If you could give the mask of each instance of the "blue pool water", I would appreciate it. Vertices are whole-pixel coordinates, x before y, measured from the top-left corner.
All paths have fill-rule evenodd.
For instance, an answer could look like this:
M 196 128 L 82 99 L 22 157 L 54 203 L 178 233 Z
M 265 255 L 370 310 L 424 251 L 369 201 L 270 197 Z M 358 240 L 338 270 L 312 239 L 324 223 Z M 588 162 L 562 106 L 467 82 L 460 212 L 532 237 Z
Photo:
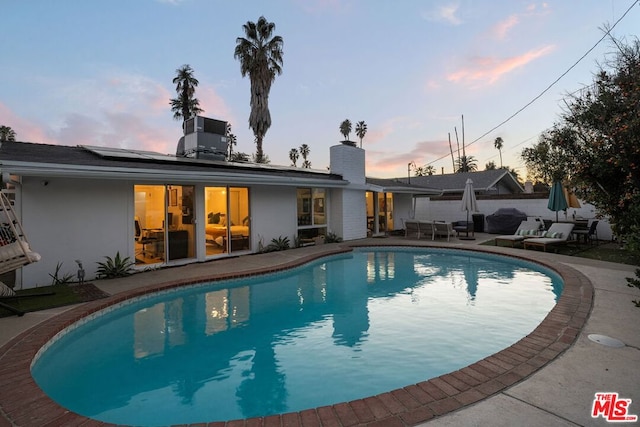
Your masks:
M 60 405 L 85 416 L 111 423 L 150 426 L 236 419 L 295 411 L 366 397 L 419 382 L 463 367 L 507 347 L 533 330 L 552 308 L 561 292 L 562 281 L 556 274 L 533 264 L 501 257 L 448 250 L 405 248 L 369 248 L 323 259 L 286 272 L 239 280 L 204 284 L 135 300 L 63 333 L 37 360 L 31 370 L 39 386 Z

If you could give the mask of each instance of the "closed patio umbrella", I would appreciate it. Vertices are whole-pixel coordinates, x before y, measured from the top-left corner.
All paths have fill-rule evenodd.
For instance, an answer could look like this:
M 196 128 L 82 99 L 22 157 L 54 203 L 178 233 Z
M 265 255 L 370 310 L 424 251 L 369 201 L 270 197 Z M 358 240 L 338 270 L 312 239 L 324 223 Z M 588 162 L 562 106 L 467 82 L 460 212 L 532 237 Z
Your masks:
M 556 212 L 556 223 L 558 220 L 558 211 L 565 210 L 569 207 L 563 191 L 563 187 L 561 181 L 556 181 L 552 186 L 549 197 L 548 205 L 548 209 Z
M 469 221 L 469 211 L 477 212 L 477 203 L 473 186 L 473 182 L 470 178 L 466 181 L 462 199 L 461 210 L 466 211 L 467 213 L 467 225 Z M 468 225 L 465 239 L 471 240 L 475 238 L 468 236 Z

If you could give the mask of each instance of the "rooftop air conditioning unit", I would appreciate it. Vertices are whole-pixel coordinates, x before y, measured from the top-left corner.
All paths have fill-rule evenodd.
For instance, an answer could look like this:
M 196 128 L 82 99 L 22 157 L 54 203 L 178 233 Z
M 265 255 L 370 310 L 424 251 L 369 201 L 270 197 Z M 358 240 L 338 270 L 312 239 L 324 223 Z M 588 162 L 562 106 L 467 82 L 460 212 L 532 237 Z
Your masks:
M 216 160 L 225 160 L 227 152 L 227 143 L 226 132 L 227 122 L 198 116 L 194 116 L 184 122 L 185 130 L 185 135 L 179 140 L 176 152 L 176 156 L 199 159 Z

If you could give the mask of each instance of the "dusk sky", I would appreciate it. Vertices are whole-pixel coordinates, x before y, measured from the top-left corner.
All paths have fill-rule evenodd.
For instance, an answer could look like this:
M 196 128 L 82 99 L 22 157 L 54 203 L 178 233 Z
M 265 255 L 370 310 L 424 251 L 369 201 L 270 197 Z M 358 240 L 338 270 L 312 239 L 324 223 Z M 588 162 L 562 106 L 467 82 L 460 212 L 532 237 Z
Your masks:
M 452 173 L 448 133 L 457 152 L 456 129 L 460 146 L 463 141 L 462 114 L 467 155 L 475 156 L 480 171 L 488 161 L 501 162 L 493 141 L 499 136 L 504 139 L 503 164 L 517 170 L 523 179 L 527 174 L 519 155 L 522 149 L 536 143 L 540 134 L 557 122 L 567 95 L 591 83 L 598 66 L 614 48 L 606 38 L 570 71 L 566 72 L 604 36 L 604 27 L 613 25 L 628 11 L 612 32 L 618 38 L 634 39 L 640 27 L 640 3 L 636 0 L 552 0 L 544 2 L 509 0 L 444 1 L 410 0 L 262 0 L 240 1 L 194 0 L 36 0 L 22 1 L 0 0 L 2 16 L 0 43 L 0 125 L 13 127 L 19 141 L 67 145 L 95 145 L 174 153 L 182 125 L 172 117 L 168 100 L 177 96 L 172 81 L 177 68 L 189 63 L 200 83 L 195 93 L 206 116 L 230 122 L 239 141 L 235 151 L 255 152 L 254 138 L 249 126 L 249 78 L 241 78 L 239 62 L 233 58 L 236 38 L 243 35 L 242 25 L 263 15 L 276 25 L 275 34 L 284 37 L 284 73 L 277 77 L 268 99 L 273 123 L 262 144 L 273 165 L 289 165 L 288 151 L 308 143 L 312 168 L 326 169 L 329 164 L 329 148 L 343 139 L 338 127 L 344 119 L 367 122 L 368 131 L 363 141 L 369 177 L 406 177 L 408 163 L 434 166 L 438 172 Z M 561 78 L 546 93 L 506 123 L 492 130 L 542 93 L 557 78 Z M 353 131 L 350 140 L 359 141 Z

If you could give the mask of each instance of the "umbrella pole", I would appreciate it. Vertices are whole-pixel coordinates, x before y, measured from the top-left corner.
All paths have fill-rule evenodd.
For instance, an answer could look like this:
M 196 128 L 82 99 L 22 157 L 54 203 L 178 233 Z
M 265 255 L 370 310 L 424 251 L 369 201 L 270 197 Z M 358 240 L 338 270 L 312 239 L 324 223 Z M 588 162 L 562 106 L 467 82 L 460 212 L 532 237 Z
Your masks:
M 467 214 L 466 229 L 466 233 L 464 237 L 459 237 L 460 240 L 475 240 L 475 237 L 469 237 L 468 232 L 469 234 L 469 211 L 468 209 L 466 210 Z
M 468 239 L 468 233 L 469 229 L 468 231 L 469 225 L 469 211 L 467 208 L 466 225 L 466 236 Z

